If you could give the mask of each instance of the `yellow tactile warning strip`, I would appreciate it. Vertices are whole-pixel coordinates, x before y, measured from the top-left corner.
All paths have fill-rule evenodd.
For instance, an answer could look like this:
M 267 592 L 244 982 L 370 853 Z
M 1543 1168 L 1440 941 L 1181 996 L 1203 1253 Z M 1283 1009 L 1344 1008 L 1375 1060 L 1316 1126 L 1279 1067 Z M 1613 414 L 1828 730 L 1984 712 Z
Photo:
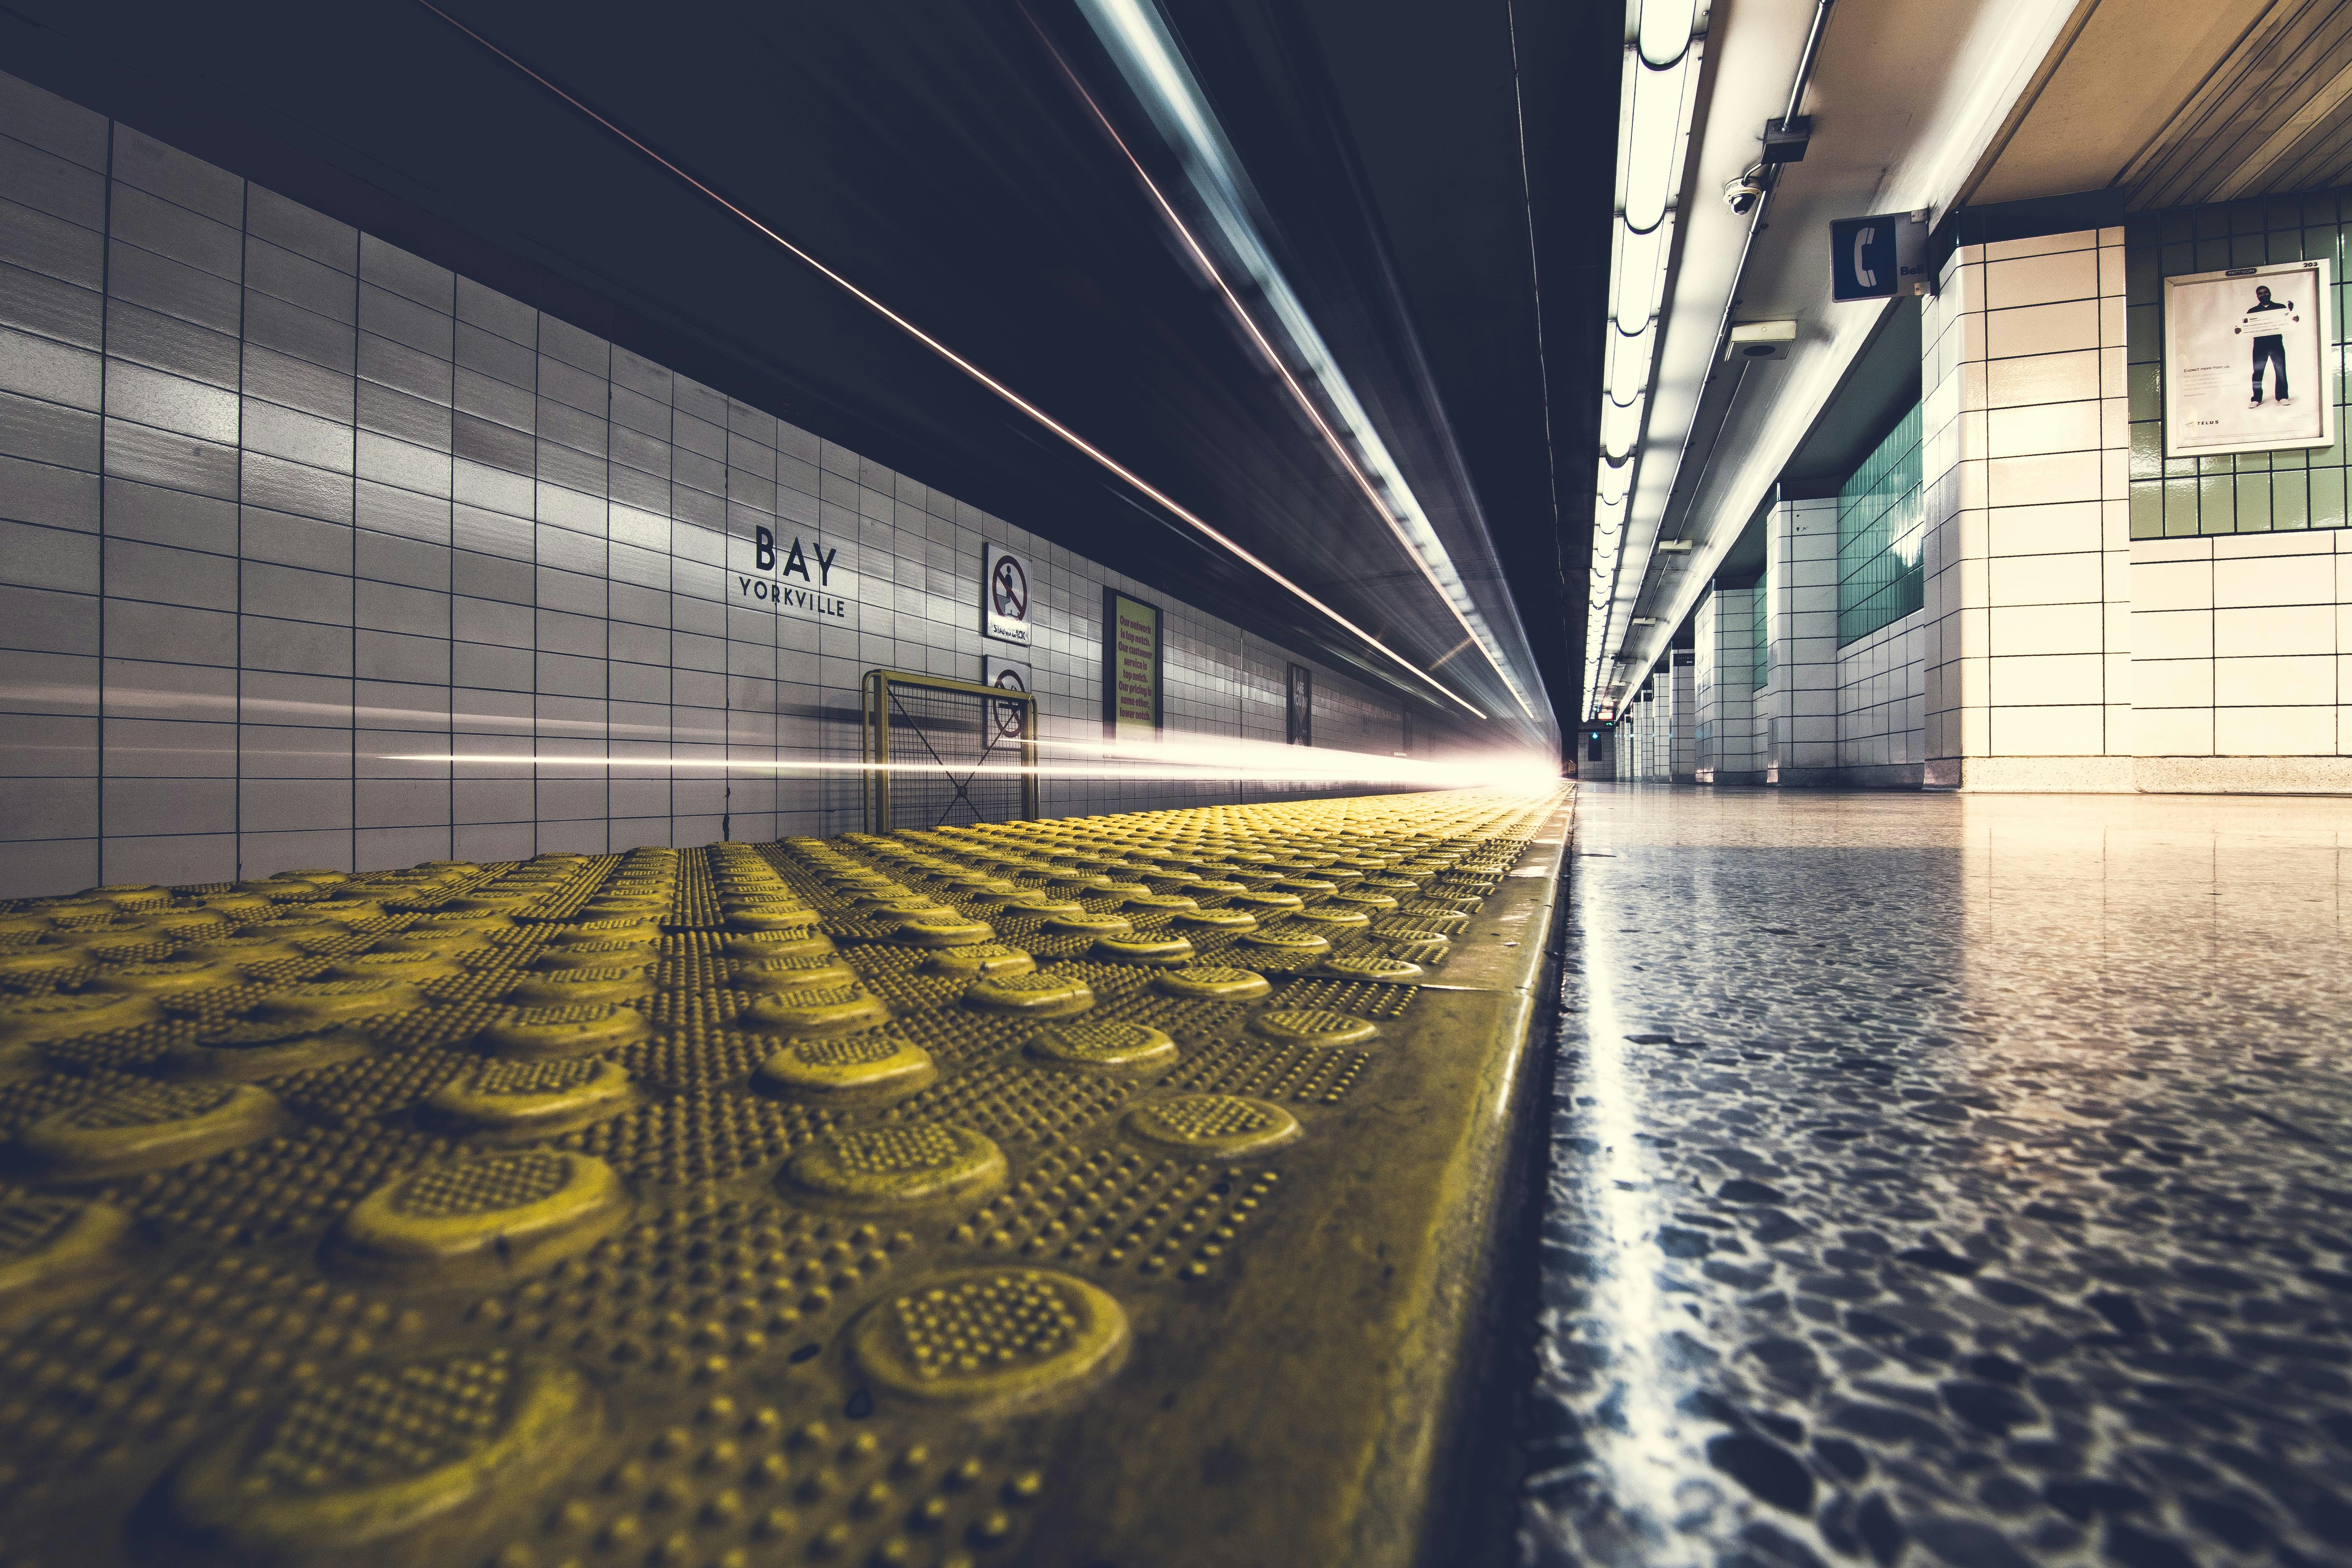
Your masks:
M 1564 835 L 1566 799 L 1467 792 L 1264 805 L 366 873 L 299 872 L 229 886 L 110 889 L 0 907 L 0 1563 L 447 1563 L 466 1568 L 908 1564 L 1402 1563 L 1421 1550 L 1478 1298 L 1503 1150 Z

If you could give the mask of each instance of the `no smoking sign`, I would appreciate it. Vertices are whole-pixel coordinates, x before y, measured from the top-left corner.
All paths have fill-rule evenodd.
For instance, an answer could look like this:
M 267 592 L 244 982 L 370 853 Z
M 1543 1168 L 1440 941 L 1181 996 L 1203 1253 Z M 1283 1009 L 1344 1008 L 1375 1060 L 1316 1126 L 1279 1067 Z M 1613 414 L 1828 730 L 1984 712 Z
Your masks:
M 1034 577 L 1029 560 L 1024 555 L 990 544 L 983 546 L 982 585 L 982 633 L 987 637 L 1024 647 L 1030 644 L 1030 611 L 1034 592 Z

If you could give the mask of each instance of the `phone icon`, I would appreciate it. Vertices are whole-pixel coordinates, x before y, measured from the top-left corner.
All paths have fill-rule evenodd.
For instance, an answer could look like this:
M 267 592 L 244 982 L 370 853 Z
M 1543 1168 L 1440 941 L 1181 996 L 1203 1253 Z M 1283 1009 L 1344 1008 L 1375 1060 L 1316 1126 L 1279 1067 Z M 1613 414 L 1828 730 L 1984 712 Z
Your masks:
M 1866 248 L 1875 241 L 1875 226 L 1866 226 L 1857 230 L 1853 243 L 1853 268 L 1858 286 L 1865 289 L 1876 288 L 1877 279 L 1875 271 L 1867 266 L 1865 258 Z

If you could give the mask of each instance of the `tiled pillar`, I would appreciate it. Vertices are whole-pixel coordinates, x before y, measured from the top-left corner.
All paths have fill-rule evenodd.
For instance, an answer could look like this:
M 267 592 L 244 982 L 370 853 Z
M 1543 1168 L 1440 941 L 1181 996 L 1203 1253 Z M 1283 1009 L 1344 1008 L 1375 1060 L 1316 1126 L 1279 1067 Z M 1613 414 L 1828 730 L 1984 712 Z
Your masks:
M 1669 772 L 1674 782 L 1695 783 L 1696 762 L 1696 707 L 1694 688 L 1695 681 L 1694 651 L 1675 648 L 1669 653 L 1671 674 L 1666 682 L 1672 692 L 1669 742 Z
M 1832 497 L 1782 501 L 1772 507 L 1767 524 L 1768 574 L 1771 588 L 1772 684 L 1769 710 L 1769 754 L 1765 765 L 1769 782 L 1780 784 L 1828 784 L 1837 782 L 1837 500 Z
M 2126 385 L 2123 230 L 2110 228 L 1958 248 L 1923 313 L 1924 478 L 1930 524 L 1924 553 L 1927 753 L 1925 775 L 1929 787 L 2091 791 L 2132 789 L 2129 637 L 2128 410 Z
M 1692 683 L 1694 708 L 1695 776 L 1697 783 L 1712 783 L 1717 765 L 1717 688 L 1719 677 L 1717 624 L 1720 612 L 1719 595 L 1710 586 L 1694 609 L 1692 620 L 1695 640 Z
M 1753 684 L 1753 595 L 1747 587 L 1728 590 L 1709 590 L 1695 625 L 1696 653 L 1694 667 L 1707 683 L 1700 697 L 1700 721 L 1706 728 L 1696 776 L 1699 783 L 1759 784 L 1763 777 L 1755 734 L 1755 689 Z

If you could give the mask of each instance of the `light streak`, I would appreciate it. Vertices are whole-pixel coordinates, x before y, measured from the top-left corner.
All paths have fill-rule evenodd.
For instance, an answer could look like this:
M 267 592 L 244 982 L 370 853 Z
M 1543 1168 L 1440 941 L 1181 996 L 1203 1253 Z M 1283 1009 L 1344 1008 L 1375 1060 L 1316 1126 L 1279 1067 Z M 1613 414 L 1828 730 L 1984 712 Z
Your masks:
M 1062 423 L 865 289 L 542 75 L 427 0 L 417 0 L 418 4 L 730 213 L 917 340 L 949 363 L 1233 555 L 1325 616 L 1441 696 L 1484 721 L 1490 717 L 1319 598 Z
M 1304 387 L 1200 242 L 1067 63 L 1045 42 L 1059 68 L 1130 166 L 1151 199 L 1310 422 L 1531 721 L 1539 721 L 1521 686 L 1505 662 L 1446 550 L 1305 310 L 1234 195 L 1240 182 L 1223 133 L 1153 16 L 1133 0 L 1081 0 L 1106 41 L 1118 44 L 1133 86 L 1149 88 L 1152 101 L 1179 128 L 1196 168 L 1207 164 L 1216 178 L 1193 184 L 1220 213 L 1221 226 L 1272 305 L 1297 357 L 1307 364 L 1365 458 L 1381 471 L 1378 486 Z

